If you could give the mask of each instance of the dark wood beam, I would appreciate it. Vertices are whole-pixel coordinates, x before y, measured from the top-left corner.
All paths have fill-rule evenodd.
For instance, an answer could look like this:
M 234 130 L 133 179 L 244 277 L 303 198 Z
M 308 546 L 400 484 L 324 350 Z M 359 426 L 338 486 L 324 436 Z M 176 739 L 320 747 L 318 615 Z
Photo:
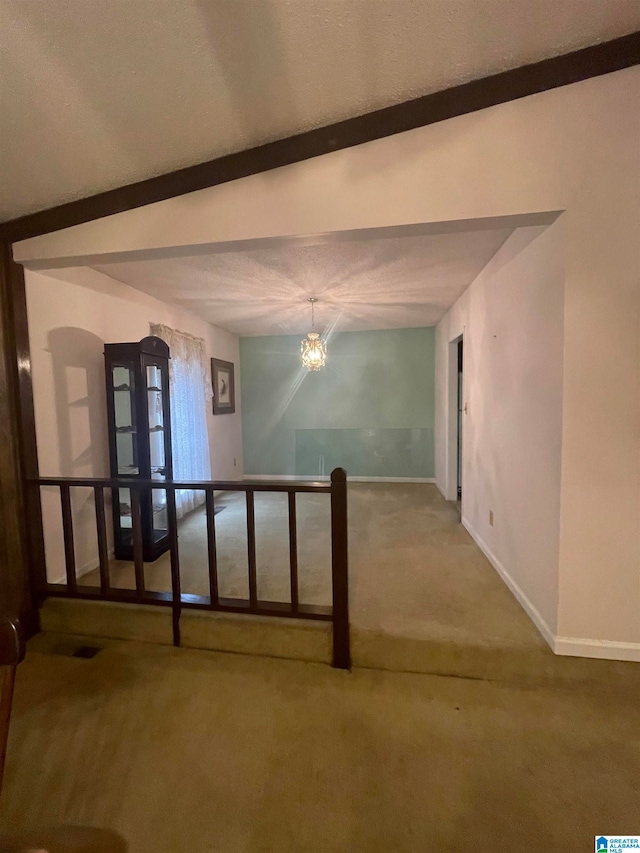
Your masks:
M 42 528 L 38 502 L 37 507 L 28 500 L 26 478 L 38 470 L 35 458 L 35 429 L 33 423 L 33 407 L 30 395 L 31 383 L 23 271 L 12 259 L 9 244 L 0 244 L 0 602 L 3 609 L 19 617 L 28 636 L 38 631 L 37 609 L 32 590 L 38 588 L 35 561 L 38 557 L 38 548 L 42 540 Z M 39 564 L 40 571 L 44 570 L 44 561 Z
M 0 240 L 15 242 L 224 183 L 389 136 L 541 92 L 640 64 L 640 31 L 626 36 L 476 80 L 330 125 L 102 193 L 19 218 L 0 226 Z
M 23 516 L 26 527 L 26 553 L 32 593 L 45 587 L 47 580 L 40 489 L 32 481 L 39 476 L 39 471 L 29 336 L 24 267 L 11 259 L 8 263 L 10 282 L 10 299 L 11 305 L 14 354 L 14 374 L 17 379 L 18 450 L 22 483 Z

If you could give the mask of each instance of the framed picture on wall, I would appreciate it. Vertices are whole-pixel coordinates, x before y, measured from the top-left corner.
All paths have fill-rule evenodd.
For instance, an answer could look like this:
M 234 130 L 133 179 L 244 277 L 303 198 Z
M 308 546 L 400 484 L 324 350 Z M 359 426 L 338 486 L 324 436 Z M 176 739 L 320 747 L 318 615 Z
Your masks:
M 213 392 L 213 414 L 220 414 L 235 413 L 234 364 L 220 359 L 211 358 L 211 369 Z

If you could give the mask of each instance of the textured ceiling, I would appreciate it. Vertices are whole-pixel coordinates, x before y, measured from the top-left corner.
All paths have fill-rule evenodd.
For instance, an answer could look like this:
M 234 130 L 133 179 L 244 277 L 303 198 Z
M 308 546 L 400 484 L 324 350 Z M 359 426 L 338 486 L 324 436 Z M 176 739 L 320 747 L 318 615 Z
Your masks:
M 414 237 L 399 237 L 296 247 L 287 247 L 191 257 L 109 264 L 93 267 L 101 272 L 167 302 L 181 305 L 209 322 L 240 335 L 303 334 L 310 330 L 309 296 L 317 296 L 316 323 L 318 330 L 340 331 L 430 326 L 436 324 L 492 257 L 512 231 L 508 228 Z
M 0 220 L 4 220 L 362 113 L 486 75 L 623 35 L 640 27 L 639 0 L 48 0 L 0 0 Z

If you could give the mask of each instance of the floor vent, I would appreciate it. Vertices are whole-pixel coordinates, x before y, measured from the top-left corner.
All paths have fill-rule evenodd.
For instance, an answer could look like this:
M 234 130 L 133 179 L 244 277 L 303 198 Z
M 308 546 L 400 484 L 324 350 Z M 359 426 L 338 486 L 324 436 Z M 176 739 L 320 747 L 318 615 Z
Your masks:
M 85 645 L 79 645 L 68 643 L 59 643 L 51 649 L 52 654 L 87 659 L 92 659 L 101 651 L 101 647 Z
M 84 645 L 76 648 L 72 654 L 73 657 L 83 658 L 86 659 L 90 659 L 94 657 L 101 651 L 101 647 L 91 646 L 84 646 Z

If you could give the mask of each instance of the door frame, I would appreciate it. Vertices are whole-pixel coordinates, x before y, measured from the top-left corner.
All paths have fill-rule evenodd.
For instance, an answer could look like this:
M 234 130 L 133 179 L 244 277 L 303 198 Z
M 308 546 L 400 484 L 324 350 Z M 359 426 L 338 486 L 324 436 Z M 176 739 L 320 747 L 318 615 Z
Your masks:
M 462 397 L 465 401 L 464 369 L 465 353 L 465 331 L 447 342 L 447 391 L 446 414 L 446 464 L 445 499 L 451 501 L 457 501 L 458 483 L 458 343 L 463 341 L 463 390 Z M 461 482 L 464 478 L 464 416 L 461 423 L 462 429 L 460 437 L 461 449 Z

